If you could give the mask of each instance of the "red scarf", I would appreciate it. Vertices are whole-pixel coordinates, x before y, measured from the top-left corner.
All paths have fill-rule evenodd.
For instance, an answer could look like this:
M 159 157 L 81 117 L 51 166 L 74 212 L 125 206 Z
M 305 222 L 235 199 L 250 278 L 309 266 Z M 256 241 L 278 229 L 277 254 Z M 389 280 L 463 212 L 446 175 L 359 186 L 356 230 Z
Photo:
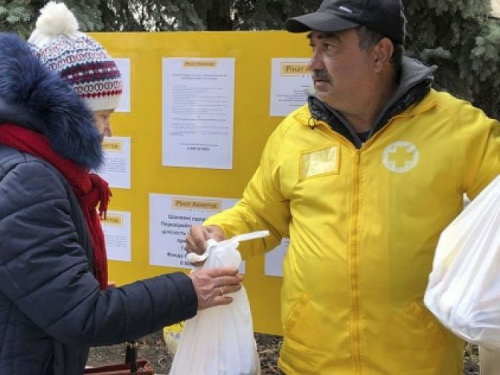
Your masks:
M 106 181 L 99 176 L 91 173 L 86 169 L 58 155 L 51 147 L 47 138 L 36 132 L 11 124 L 1 124 L 0 129 L 0 143 L 33 155 L 47 161 L 59 171 L 70 185 L 79 203 L 88 227 L 93 247 L 93 261 L 95 276 L 103 290 L 107 287 L 107 260 L 105 243 L 100 218 L 105 218 L 108 204 L 111 196 L 111 192 Z M 99 216 L 96 208 L 99 203 Z

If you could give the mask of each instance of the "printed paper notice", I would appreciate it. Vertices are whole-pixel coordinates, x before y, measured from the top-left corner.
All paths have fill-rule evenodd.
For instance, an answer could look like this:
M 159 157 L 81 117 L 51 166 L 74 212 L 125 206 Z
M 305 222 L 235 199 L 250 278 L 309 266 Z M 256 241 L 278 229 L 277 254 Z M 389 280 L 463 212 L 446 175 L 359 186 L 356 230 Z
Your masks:
M 114 60 L 121 74 L 123 87 L 122 88 L 122 95 L 118 107 L 116 108 L 116 112 L 131 112 L 131 104 L 130 95 L 131 87 L 130 80 L 131 82 L 130 75 L 130 59 L 122 58 L 116 58 Z
M 131 162 L 130 160 L 131 156 L 130 146 L 131 142 L 129 137 L 106 137 L 103 142 L 103 147 L 105 159 L 102 167 L 99 169 L 98 174 L 104 178 L 112 188 L 119 188 L 130 189 L 131 185 L 131 172 L 130 168 Z
M 276 276 L 283 277 L 283 260 L 289 245 L 290 240 L 287 238 L 283 238 L 282 243 L 270 252 L 265 254 L 265 275 L 272 276 Z
M 234 78 L 235 62 L 234 58 L 163 58 L 163 120 L 162 165 L 169 166 L 220 169 L 232 169 L 232 158 L 234 118 Z
M 186 268 L 193 268 L 185 257 L 185 240 L 191 226 L 194 225 L 200 225 L 209 217 L 221 211 L 231 207 L 236 203 L 237 199 L 228 199 L 186 196 L 175 196 L 155 194 L 150 194 L 150 264 L 153 265 Z
M 270 116 L 285 116 L 306 103 L 308 95 L 314 92 L 314 88 L 310 72 L 308 68 L 308 63 L 310 59 L 301 58 L 277 59 L 272 59 L 271 101 L 270 106 Z
M 125 261 L 131 262 L 131 216 L 130 212 L 114 211 L 108 211 L 106 218 L 101 220 L 103 231 L 105 236 L 105 240 L 107 253 L 107 258 L 110 260 Z

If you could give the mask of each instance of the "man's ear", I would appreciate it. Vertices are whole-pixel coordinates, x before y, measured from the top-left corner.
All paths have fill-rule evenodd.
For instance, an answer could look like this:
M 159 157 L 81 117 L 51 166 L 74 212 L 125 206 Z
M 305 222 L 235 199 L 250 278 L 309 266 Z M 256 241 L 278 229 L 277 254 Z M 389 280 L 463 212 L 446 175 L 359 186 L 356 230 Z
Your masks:
M 374 54 L 374 66 L 376 71 L 380 71 L 388 63 L 389 63 L 392 56 L 394 52 L 394 46 L 392 42 L 389 38 L 382 38 L 374 48 L 373 52 Z

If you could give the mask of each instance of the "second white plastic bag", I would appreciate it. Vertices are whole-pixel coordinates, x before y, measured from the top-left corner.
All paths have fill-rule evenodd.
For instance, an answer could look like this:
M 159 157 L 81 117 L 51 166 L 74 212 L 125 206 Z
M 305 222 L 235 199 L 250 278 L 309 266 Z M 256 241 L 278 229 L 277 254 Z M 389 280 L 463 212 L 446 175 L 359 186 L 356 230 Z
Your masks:
M 424 299 L 426 306 L 443 324 L 458 336 L 469 342 L 481 345 L 492 350 L 500 351 L 500 176 L 493 180 L 442 233 L 437 247 L 432 269 Z
M 214 307 L 199 311 L 197 315 L 191 319 L 187 320 L 171 367 L 170 375 L 260 375 L 260 366 L 254 334 L 252 318 L 248 299 L 244 286 L 238 291 L 229 295 L 233 298 L 232 304 Z M 207 269 L 225 266 L 232 266 L 239 267 L 241 262 L 241 256 L 237 248 L 240 241 L 262 237 L 268 235 L 268 231 L 263 231 L 237 236 L 229 240 L 218 242 L 209 239 L 206 260 L 201 269 Z M 189 261 L 202 260 L 194 254 Z

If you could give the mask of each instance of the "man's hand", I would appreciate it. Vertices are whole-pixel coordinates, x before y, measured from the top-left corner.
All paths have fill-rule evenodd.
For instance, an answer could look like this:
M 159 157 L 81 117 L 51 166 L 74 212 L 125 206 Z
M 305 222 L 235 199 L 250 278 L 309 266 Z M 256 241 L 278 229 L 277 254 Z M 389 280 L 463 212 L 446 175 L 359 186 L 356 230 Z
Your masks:
M 200 255 L 204 253 L 207 247 L 206 243 L 208 239 L 213 239 L 219 242 L 220 241 L 226 239 L 223 231 L 220 227 L 216 226 L 207 226 L 195 225 L 190 228 L 189 233 L 186 238 L 186 253 L 191 253 L 192 252 Z
M 192 280 L 198 299 L 198 310 L 200 310 L 219 305 L 226 305 L 232 302 L 233 299 L 229 296 L 227 294 L 235 292 L 241 289 L 242 276 L 238 274 L 238 269 L 234 267 L 223 267 L 206 270 L 200 270 L 188 275 Z

